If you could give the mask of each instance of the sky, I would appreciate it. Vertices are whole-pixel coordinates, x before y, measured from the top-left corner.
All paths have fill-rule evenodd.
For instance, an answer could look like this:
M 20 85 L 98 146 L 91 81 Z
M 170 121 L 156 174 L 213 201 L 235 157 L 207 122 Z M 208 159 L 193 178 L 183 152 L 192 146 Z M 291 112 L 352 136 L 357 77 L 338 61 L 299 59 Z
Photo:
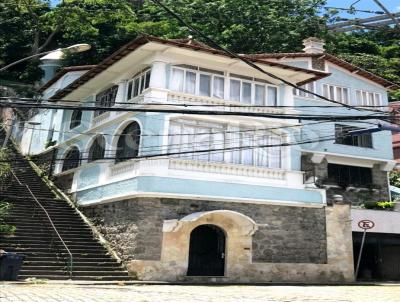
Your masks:
M 378 11 L 383 11 L 373 0 L 361 0 L 353 6 L 357 9 L 363 10 Z M 396 12 L 400 11 L 400 0 L 379 0 L 390 12 Z M 348 8 L 353 3 L 357 0 L 327 0 L 327 6 L 337 7 L 344 8 Z M 357 12 L 356 15 L 347 14 L 346 12 L 341 12 L 340 16 L 347 18 L 363 18 L 377 16 L 374 14 Z

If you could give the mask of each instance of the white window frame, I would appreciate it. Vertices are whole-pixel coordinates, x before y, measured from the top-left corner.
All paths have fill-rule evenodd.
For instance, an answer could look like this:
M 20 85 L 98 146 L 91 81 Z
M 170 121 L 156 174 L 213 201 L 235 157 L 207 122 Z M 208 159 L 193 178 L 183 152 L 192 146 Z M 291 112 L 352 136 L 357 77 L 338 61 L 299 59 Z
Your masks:
M 382 106 L 382 94 L 380 93 L 369 91 L 358 89 L 356 91 L 356 100 L 357 106 Z M 370 102 L 370 97 L 372 94 L 374 99 L 373 103 Z M 378 99 L 378 103 L 376 105 L 376 98 Z M 361 97 L 361 99 L 359 98 L 358 97 L 359 94 Z M 365 94 L 365 98 L 364 100 L 364 96 Z
M 349 105 L 351 105 L 351 91 L 350 87 L 334 85 L 330 84 L 324 83 L 322 85 L 322 95 L 334 101 Z M 343 92 L 345 88 L 347 91 L 347 103 L 344 99 L 338 99 L 337 93 L 337 89 L 340 89 L 342 92 L 342 96 L 344 95 Z M 327 87 L 328 95 L 325 95 L 324 92 L 324 88 Z M 331 88 L 333 88 L 333 97 L 331 94 Z
M 126 94 L 126 100 L 128 101 L 132 100 L 141 95 L 149 88 L 149 85 L 143 89 L 142 88 L 142 80 L 144 84 L 145 87 L 146 85 L 146 78 L 148 74 L 149 76 L 149 81 L 148 85 L 150 82 L 151 72 L 151 68 L 146 68 L 136 74 L 128 81 L 127 80 L 125 96 Z M 135 82 L 138 78 L 139 82 L 138 89 L 138 94 L 134 96 L 135 86 Z M 131 93 L 129 96 L 129 85 L 132 84 Z
M 316 96 L 312 94 L 300 91 L 299 89 L 293 88 L 293 95 L 299 98 L 316 99 Z M 305 89 L 306 89 L 315 93 L 316 93 L 316 82 L 312 82 L 302 85 L 298 86 Z M 303 93 L 306 95 L 301 95 L 299 94 Z
M 207 141 L 208 149 L 220 149 L 230 147 L 243 147 L 244 141 L 246 134 L 243 130 L 252 130 L 252 128 L 235 127 L 228 124 L 214 123 L 199 120 L 179 119 L 172 119 L 169 123 L 168 132 L 171 136 L 168 142 L 168 152 L 196 151 L 197 146 L 196 136 L 203 134 L 200 129 L 206 129 L 210 131 L 204 133 L 208 135 Z M 220 151 L 222 154 L 222 160 L 212 160 L 213 152 L 178 154 L 173 157 L 192 160 L 199 160 L 211 162 L 226 163 L 277 169 L 283 169 L 283 158 L 285 150 L 284 146 L 279 146 L 279 161 L 274 160 L 271 156 L 272 147 L 261 148 L 237 149 L 239 156 L 239 162 L 234 162 L 234 152 L 237 150 L 228 150 Z M 279 139 L 280 143 L 284 143 L 285 139 L 283 136 L 271 131 L 266 133 L 254 135 L 254 132 L 246 133 L 252 142 L 251 146 L 264 145 L 265 143 L 268 145 L 272 144 L 274 140 Z M 194 127 L 193 135 L 187 135 L 193 139 L 189 139 L 182 143 L 182 138 L 187 136 L 180 136 L 187 133 L 183 131 L 187 127 Z M 245 164 L 245 150 L 251 150 L 252 155 L 252 164 Z M 223 141 L 219 140 L 213 141 L 213 133 L 219 133 L 223 132 Z M 260 152 L 265 151 L 265 148 L 267 153 L 262 165 Z M 172 133 L 172 127 L 179 128 L 179 133 Z M 173 134 L 180 134 L 179 143 L 176 143 L 176 136 Z M 171 144 L 174 140 L 176 144 Z M 197 150 L 205 149 L 202 147 Z
M 222 71 L 217 71 L 214 73 L 203 70 L 199 67 L 193 66 L 193 68 L 184 67 L 177 65 L 171 67 L 169 84 L 170 90 L 172 86 L 172 76 L 174 69 L 183 71 L 183 83 L 182 90 L 176 90 L 179 92 L 190 94 L 190 93 L 186 92 L 186 76 L 187 72 L 191 72 L 196 74 L 196 82 L 195 91 L 194 95 L 205 97 L 218 98 L 218 99 L 256 106 L 278 106 L 279 104 L 280 91 L 278 86 L 264 82 L 258 81 L 253 78 L 245 79 L 238 77 L 232 75 Z M 204 96 L 200 95 L 200 75 L 206 75 L 211 77 L 210 96 Z M 240 82 L 239 101 L 233 100 L 230 99 L 230 84 L 231 80 L 236 80 Z M 224 79 L 224 85 L 223 98 L 219 98 L 214 95 L 214 82 L 216 77 Z M 264 101 L 262 105 L 257 105 L 255 102 L 255 85 L 264 86 Z M 250 103 L 244 102 L 242 100 L 243 87 L 243 83 L 249 83 L 251 86 L 251 98 Z M 276 92 L 275 104 L 268 104 L 268 88 L 270 87 L 274 88 Z

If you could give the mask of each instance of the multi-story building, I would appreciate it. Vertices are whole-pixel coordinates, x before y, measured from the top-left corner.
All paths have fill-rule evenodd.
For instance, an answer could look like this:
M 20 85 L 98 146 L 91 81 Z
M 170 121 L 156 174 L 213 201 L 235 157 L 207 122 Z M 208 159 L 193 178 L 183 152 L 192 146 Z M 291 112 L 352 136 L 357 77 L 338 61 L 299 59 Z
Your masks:
M 393 153 L 394 157 L 394 159 L 398 162 L 396 163 L 400 163 L 400 133 L 396 132 L 392 134 Z M 400 108 L 400 101 L 394 101 L 396 102 L 392 102 L 389 104 L 392 111 L 397 116 L 399 115 L 398 111 Z
M 61 105 L 78 105 L 87 110 L 38 110 L 29 121 L 31 126 L 18 133 L 21 127 L 14 127 L 15 135 L 21 137 L 21 150 L 36 157 L 48 158 L 56 164 L 52 172 L 56 180 L 95 221 L 131 271 L 141 280 L 183 280 L 200 276 L 218 276 L 220 281 L 350 281 L 354 279 L 350 209 L 348 201 L 358 205 L 368 199 L 388 199 L 387 172 L 394 166 L 390 133 L 380 132 L 354 137 L 347 134 L 354 129 L 370 127 L 368 123 L 351 121 L 350 115 L 371 114 L 371 111 L 345 108 L 307 94 L 253 69 L 240 60 L 190 39 L 168 40 L 144 36 L 131 42 L 96 66 L 72 68 L 62 71 L 42 87 L 44 98 L 51 99 Z M 305 53 L 249 55 L 244 57 L 271 73 L 341 103 L 354 106 L 387 106 L 387 91 L 396 85 L 323 52 L 322 44 L 312 39 L 305 41 Z M 313 115 L 344 116 L 339 121 L 303 120 L 295 117 Z M 111 109 L 90 110 L 94 105 Z M 223 115 L 224 110 L 238 115 Z

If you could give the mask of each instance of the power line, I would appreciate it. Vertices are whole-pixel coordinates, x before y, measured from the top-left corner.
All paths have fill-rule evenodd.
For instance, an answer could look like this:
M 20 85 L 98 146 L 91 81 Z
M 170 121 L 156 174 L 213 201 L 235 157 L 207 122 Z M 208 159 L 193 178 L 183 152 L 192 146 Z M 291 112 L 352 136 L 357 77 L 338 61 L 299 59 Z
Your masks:
M 176 103 L 168 103 L 164 102 L 158 103 L 148 103 L 120 102 L 115 102 L 116 105 L 135 105 L 158 106 L 171 106 L 194 107 L 222 107 L 255 108 L 340 108 L 340 106 L 334 105 L 292 105 L 294 106 L 286 105 L 263 105 L 233 104 L 198 104 Z M 16 99 L 22 101 L 30 101 L 54 103 L 55 102 L 71 103 L 84 104 L 97 104 L 100 102 L 92 101 L 83 101 L 59 99 L 46 99 L 36 98 L 16 97 L 12 96 L 8 97 L 0 97 L 0 100 L 12 100 Z M 355 108 L 386 108 L 391 106 L 385 105 L 365 105 L 360 106 L 352 106 Z M 155 99 L 164 100 L 166 98 L 150 96 L 152 97 L 144 96 L 145 99 Z
M 196 33 L 205 39 L 207 42 L 212 44 L 213 46 L 235 58 L 240 60 L 258 71 L 274 79 L 278 80 L 287 85 L 297 89 L 304 92 L 311 94 L 319 98 L 329 102 L 338 104 L 344 107 L 351 109 L 360 110 L 349 105 L 335 101 L 311 91 L 304 88 L 296 85 L 276 75 L 266 71 L 252 62 L 220 45 L 201 31 L 195 28 L 182 19 L 182 18 L 170 9 L 159 0 L 149 0 L 151 1 L 165 10 L 168 14 L 172 16 L 194 33 Z
M 112 107 L 75 106 L 61 105 L 44 105 L 37 103 L 10 103 L 0 102 L 0 107 L 7 108 L 21 108 L 30 109 L 34 108 L 43 109 L 66 109 L 70 110 L 77 109 L 83 111 L 104 111 L 127 112 L 142 112 L 165 113 L 176 113 L 192 115 L 226 116 L 239 116 L 258 117 L 278 119 L 288 119 L 319 120 L 330 120 L 347 118 L 348 119 L 357 119 L 361 120 L 374 118 L 377 119 L 389 116 L 387 115 L 338 115 L 334 116 L 330 115 L 299 115 L 279 113 L 268 113 L 246 112 L 237 111 L 199 110 L 192 110 L 188 109 L 184 110 L 172 109 L 160 109 L 142 108 L 146 106 L 144 105 L 140 108 Z
M 168 157 L 180 155 L 196 154 L 201 153 L 218 152 L 233 151 L 251 149 L 261 148 L 284 147 L 300 145 L 308 144 L 327 141 L 336 139 L 338 137 L 333 135 L 325 136 L 327 138 L 322 138 L 311 140 L 307 140 L 298 142 L 294 142 L 275 144 L 267 144 L 252 146 L 241 146 L 220 148 L 206 149 L 175 152 L 170 152 L 155 154 L 140 155 L 135 157 L 105 157 L 95 161 L 98 162 L 101 160 L 116 160 L 145 159 L 149 159 L 161 157 Z M 65 159 L 57 158 L 53 161 L 64 161 Z M 0 160 L 0 162 L 14 162 L 11 160 Z M 82 158 L 79 160 L 87 160 L 92 158 Z M 342 136 L 351 136 L 350 134 Z M 68 160 L 75 160 L 73 159 L 66 159 Z

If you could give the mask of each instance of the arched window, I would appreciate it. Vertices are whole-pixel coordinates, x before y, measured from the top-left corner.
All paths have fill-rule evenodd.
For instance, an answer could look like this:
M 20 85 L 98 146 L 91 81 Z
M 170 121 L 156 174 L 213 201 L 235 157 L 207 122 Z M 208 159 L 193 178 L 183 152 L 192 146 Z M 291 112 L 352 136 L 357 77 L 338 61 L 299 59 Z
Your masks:
M 81 123 L 82 115 L 82 111 L 77 109 L 74 109 L 72 113 L 70 123 L 70 129 L 72 129 L 79 126 Z
M 65 171 L 76 168 L 77 167 L 80 165 L 80 153 L 78 148 L 76 147 L 72 147 L 66 154 L 66 155 L 63 162 L 62 171 Z
M 96 137 L 91 146 L 89 150 L 89 153 L 88 162 L 91 162 L 96 160 L 103 159 L 105 154 L 105 140 L 104 136 L 100 135 Z
M 118 139 L 116 157 L 116 162 L 120 162 L 132 158 L 137 157 L 139 152 L 140 136 L 141 132 L 139 124 L 137 122 L 133 122 L 127 126 L 123 131 Z

